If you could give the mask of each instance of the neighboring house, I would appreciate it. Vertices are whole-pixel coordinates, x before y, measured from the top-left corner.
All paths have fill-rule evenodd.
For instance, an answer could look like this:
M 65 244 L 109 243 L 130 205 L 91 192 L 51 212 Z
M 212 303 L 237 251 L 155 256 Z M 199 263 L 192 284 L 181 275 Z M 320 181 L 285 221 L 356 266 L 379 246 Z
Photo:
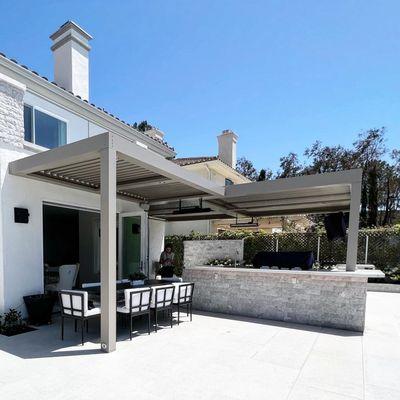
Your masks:
M 250 180 L 241 174 L 235 169 L 237 160 L 237 146 L 238 136 L 230 130 L 224 130 L 218 137 L 218 156 L 212 156 L 191 157 L 183 158 L 177 158 L 173 160 L 177 164 L 197 174 L 218 184 L 225 186 L 250 182 Z M 221 232 L 227 230 L 236 230 L 245 228 L 237 228 L 230 226 L 236 223 L 236 219 L 220 219 L 218 220 L 208 220 L 184 222 L 168 222 L 166 226 L 166 234 L 172 235 L 177 234 L 190 234 L 192 231 L 205 234 Z M 311 225 L 311 221 L 304 215 L 299 216 L 283 217 L 261 217 L 256 220 L 258 226 L 248 227 L 244 229 L 252 231 L 264 231 L 268 233 L 274 233 L 281 232 L 287 227 L 304 232 Z M 240 221 L 248 221 L 248 219 L 240 219 Z

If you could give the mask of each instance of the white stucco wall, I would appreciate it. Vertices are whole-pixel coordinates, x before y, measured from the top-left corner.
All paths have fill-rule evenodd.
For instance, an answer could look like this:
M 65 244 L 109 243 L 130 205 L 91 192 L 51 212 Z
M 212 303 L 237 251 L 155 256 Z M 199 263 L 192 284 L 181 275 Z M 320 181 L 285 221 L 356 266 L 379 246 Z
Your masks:
M 8 148 L 0 144 L 0 158 L 1 218 L 2 229 L 0 233 L 0 242 L 3 248 L 2 255 L 3 272 L 0 284 L 3 282 L 3 290 L 0 294 L 0 313 L 11 307 L 19 307 L 24 312 L 22 296 L 30 294 L 42 293 L 44 289 L 43 274 L 43 233 L 42 208 L 43 202 L 55 203 L 61 205 L 66 205 L 98 210 L 100 206 L 100 198 L 98 194 L 14 176 L 8 174 L 7 167 L 9 162 L 27 155 L 26 151 Z M 28 224 L 14 223 L 14 207 L 22 207 L 29 209 L 30 217 Z M 140 210 L 138 204 L 118 199 L 117 204 L 117 212 L 126 212 Z
M 24 98 L 25 103 L 35 107 L 44 112 L 65 121 L 67 124 L 67 143 L 74 142 L 97 134 L 104 133 L 105 129 L 88 121 L 65 109 L 49 101 L 30 92 L 26 92 Z
M 166 222 L 165 235 L 189 235 L 192 231 L 198 233 L 203 233 L 205 234 L 210 233 L 210 221 L 204 220 L 194 221 L 186 222 L 188 221 L 170 222 Z

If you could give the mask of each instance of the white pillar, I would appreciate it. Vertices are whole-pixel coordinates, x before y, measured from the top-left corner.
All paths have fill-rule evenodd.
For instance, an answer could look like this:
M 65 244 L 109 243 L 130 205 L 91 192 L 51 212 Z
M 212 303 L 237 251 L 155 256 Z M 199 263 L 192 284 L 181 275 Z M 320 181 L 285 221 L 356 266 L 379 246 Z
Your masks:
M 361 199 L 361 180 L 360 182 L 352 183 L 351 188 L 351 196 L 350 207 L 349 220 L 348 235 L 347 244 L 346 267 L 346 271 L 355 271 L 356 267 L 357 259 L 358 242 L 359 224 L 360 201 Z
M 101 349 L 105 352 L 110 352 L 115 351 L 116 347 L 116 151 L 111 147 L 101 151 L 101 187 L 100 191 L 101 195 L 101 293 Z

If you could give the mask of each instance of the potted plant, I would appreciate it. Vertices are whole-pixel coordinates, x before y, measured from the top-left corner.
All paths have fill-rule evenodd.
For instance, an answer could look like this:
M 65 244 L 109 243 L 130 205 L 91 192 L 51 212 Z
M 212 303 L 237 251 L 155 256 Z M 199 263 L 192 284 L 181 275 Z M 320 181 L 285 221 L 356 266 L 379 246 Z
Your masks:
M 147 276 L 141 272 L 136 272 L 132 274 L 130 274 L 130 278 L 132 286 L 143 285 L 145 281 L 146 278 L 147 280 Z
M 37 294 L 23 297 L 26 308 L 28 313 L 28 317 L 29 323 L 36 325 L 50 324 L 53 308 L 56 298 L 54 295 L 46 294 Z
M 0 315 L 0 334 L 7 336 L 12 336 L 27 332 L 35 330 L 35 328 L 30 327 L 23 321 L 21 313 L 15 309 L 11 309 L 3 316 Z

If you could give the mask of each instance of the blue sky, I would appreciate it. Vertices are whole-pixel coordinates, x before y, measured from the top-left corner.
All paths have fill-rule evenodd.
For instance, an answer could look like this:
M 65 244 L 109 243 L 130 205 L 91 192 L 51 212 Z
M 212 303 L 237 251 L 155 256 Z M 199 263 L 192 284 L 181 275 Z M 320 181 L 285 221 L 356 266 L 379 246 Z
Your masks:
M 216 135 L 223 129 L 232 129 L 239 135 L 238 154 L 254 161 L 257 168 L 268 167 L 277 170 L 280 157 L 292 151 L 302 154 L 305 148 L 317 139 L 327 144 L 350 145 L 362 130 L 384 126 L 388 129 L 388 146 L 400 148 L 400 9 L 400 1 L 345 0 L 337 1 L 314 0 L 238 1 L 68 1 L 2 1 L 3 15 L 0 27 L 0 50 L 52 79 L 53 65 L 48 36 L 67 19 L 73 19 L 92 35 L 90 96 L 92 101 L 130 122 L 146 119 L 166 132 L 166 139 L 177 151 L 179 156 L 213 155 L 217 150 Z

